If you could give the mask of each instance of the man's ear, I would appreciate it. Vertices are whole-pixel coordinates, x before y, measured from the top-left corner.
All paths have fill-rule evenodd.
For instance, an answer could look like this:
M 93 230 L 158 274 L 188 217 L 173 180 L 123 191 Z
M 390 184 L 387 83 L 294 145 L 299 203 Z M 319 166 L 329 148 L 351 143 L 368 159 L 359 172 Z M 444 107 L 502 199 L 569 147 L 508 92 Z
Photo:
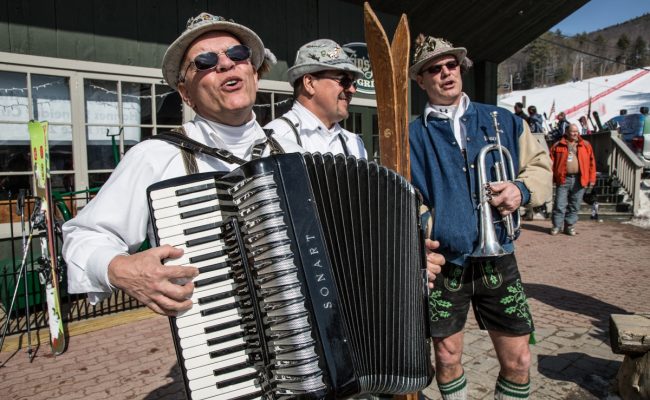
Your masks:
M 184 82 L 178 83 L 177 90 L 178 91 L 183 101 L 184 102 L 191 108 L 195 107 L 194 106 Z
M 314 87 L 314 82 L 316 81 L 315 77 L 309 74 L 304 74 L 300 79 L 302 80 L 303 86 L 305 90 L 310 96 L 314 95 L 316 91 Z
M 423 78 L 421 74 L 417 74 L 419 75 L 416 75 L 416 81 L 418 85 L 421 89 L 426 91 L 426 89 L 423 82 Z

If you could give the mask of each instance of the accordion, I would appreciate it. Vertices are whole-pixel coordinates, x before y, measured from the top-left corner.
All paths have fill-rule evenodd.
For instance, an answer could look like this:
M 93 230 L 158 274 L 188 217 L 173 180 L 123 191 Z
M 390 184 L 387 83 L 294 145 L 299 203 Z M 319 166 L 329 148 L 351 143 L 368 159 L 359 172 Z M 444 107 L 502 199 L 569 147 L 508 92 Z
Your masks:
M 427 316 L 427 276 L 422 233 L 419 226 L 419 195 L 403 177 L 375 163 L 344 156 L 293 153 L 254 160 L 229 173 L 217 172 L 184 176 L 153 184 L 147 191 L 156 245 L 168 244 L 185 250 L 183 257 L 164 261 L 168 264 L 196 266 L 200 273 L 194 280 L 193 308 L 169 320 L 188 399 L 303 399 L 344 398 L 363 393 L 403 394 L 422 390 L 432 381 Z

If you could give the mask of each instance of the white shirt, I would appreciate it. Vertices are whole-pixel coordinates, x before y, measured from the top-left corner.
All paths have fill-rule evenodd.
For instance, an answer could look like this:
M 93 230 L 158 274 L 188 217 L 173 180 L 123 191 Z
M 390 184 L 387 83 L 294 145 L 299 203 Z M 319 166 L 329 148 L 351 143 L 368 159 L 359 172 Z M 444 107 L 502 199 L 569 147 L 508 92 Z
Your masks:
M 108 279 L 108 265 L 115 256 L 134 253 L 145 239 L 145 234 L 153 238 L 153 230 L 151 226 L 146 191 L 151 184 L 186 174 L 180 150 L 175 146 L 160 140 L 145 140 L 128 151 L 94 199 L 85 206 L 76 217 L 63 224 L 64 243 L 62 252 L 68 267 L 68 289 L 70 293 L 87 293 L 92 304 L 108 296 L 112 289 Z M 221 125 L 198 117 L 182 126 L 189 137 L 208 146 L 226 149 L 239 157 L 250 161 L 252 146 L 265 140 L 266 136 L 253 116 L 251 121 L 239 127 Z M 199 172 L 229 171 L 239 166 L 197 153 L 196 159 Z M 305 152 L 296 143 L 278 140 L 286 152 Z M 269 155 L 268 145 L 264 155 Z
M 457 142 L 461 150 L 465 149 L 466 135 L 465 126 L 459 122 L 469 106 L 470 102 L 469 97 L 463 92 L 458 106 L 448 106 L 434 105 L 429 103 L 425 106 L 424 115 L 425 124 L 429 114 L 433 114 L 433 116 L 438 118 L 449 119 L 453 121 L 453 132 Z
M 299 133 L 303 148 L 309 152 L 314 152 L 338 154 L 345 154 L 341 141 L 338 136 L 343 138 L 350 155 L 360 158 L 367 158 L 367 154 L 361 137 L 344 129 L 337 123 L 329 130 L 318 117 L 297 101 L 294 101 L 292 109 L 283 115 L 293 123 Z M 282 138 L 297 143 L 294 132 L 286 121 L 278 118 L 265 125 L 265 129 L 272 129 L 277 137 Z

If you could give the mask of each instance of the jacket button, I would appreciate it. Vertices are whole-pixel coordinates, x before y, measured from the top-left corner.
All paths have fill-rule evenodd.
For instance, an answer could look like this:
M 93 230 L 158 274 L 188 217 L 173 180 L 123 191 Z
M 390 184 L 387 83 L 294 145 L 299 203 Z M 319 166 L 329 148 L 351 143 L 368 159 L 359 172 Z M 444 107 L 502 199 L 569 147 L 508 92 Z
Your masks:
M 463 167 L 462 169 L 465 173 L 467 171 L 466 167 Z
M 472 164 L 469 166 L 473 169 L 476 167 L 474 166 L 476 165 Z
M 468 137 L 467 136 L 467 141 L 469 142 L 472 140 Z

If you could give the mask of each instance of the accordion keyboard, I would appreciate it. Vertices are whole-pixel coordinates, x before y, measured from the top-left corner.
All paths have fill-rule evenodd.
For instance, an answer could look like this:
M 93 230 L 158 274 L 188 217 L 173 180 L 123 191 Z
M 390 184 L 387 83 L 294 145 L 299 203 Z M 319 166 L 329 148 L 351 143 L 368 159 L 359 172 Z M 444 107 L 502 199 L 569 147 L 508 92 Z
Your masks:
M 167 244 L 185 250 L 182 258 L 166 260 L 166 264 L 196 266 L 200 274 L 194 279 L 195 289 L 192 297 L 193 307 L 171 320 L 176 337 L 177 351 L 181 353 L 191 399 L 247 399 L 260 398 L 262 393 L 253 364 L 256 358 L 249 345 L 249 340 L 256 340 L 252 318 L 246 311 L 250 306 L 246 286 L 238 283 L 227 262 L 227 250 L 222 231 L 228 212 L 232 209 L 232 202 L 221 194 L 213 178 L 184 185 L 154 190 L 149 193 L 151 207 L 155 222 L 155 230 L 160 245 Z

